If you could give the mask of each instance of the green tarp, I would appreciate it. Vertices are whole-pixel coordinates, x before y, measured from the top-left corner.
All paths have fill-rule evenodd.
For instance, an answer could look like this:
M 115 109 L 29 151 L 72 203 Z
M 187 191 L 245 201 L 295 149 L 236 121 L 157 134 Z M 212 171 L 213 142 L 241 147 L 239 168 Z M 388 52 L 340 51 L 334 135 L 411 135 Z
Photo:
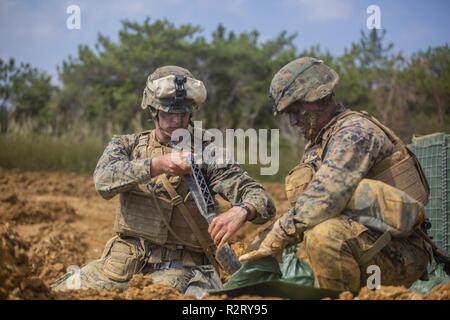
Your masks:
M 437 265 L 434 261 L 428 269 L 429 276 L 429 280 L 425 281 L 419 280 L 413 283 L 409 290 L 424 294 L 429 292 L 432 289 L 437 286 L 445 284 L 450 282 L 450 278 L 444 271 L 442 265 Z
M 298 299 L 311 300 L 327 298 L 339 298 L 340 291 L 329 290 L 317 288 L 314 282 L 314 277 L 311 268 L 305 263 L 299 260 L 295 254 L 296 246 L 292 246 L 285 250 L 282 263 L 280 265 L 275 258 L 271 256 L 246 263 L 235 273 L 230 278 L 222 290 L 213 290 L 208 292 L 211 294 L 226 294 L 232 297 L 243 295 L 253 295 L 267 297 L 273 297 L 289 299 Z

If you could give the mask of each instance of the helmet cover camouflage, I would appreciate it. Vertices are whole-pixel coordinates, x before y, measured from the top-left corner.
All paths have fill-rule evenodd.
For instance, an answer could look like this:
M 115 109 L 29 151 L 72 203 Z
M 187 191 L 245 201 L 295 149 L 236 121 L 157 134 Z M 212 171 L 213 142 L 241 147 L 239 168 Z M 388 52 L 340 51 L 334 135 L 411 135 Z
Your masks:
M 147 109 L 148 107 L 170 113 L 180 113 L 191 112 L 197 109 L 206 99 L 206 89 L 201 81 L 194 78 L 191 72 L 184 68 L 176 66 L 165 66 L 157 69 L 148 77 L 141 105 L 142 109 Z
M 332 93 L 339 80 L 339 76 L 333 69 L 324 64 L 322 60 L 318 60 L 310 57 L 302 57 L 287 64 L 278 71 L 273 78 L 270 87 L 270 97 L 274 113 L 283 112 L 288 106 L 297 101 L 314 102 L 323 98 Z

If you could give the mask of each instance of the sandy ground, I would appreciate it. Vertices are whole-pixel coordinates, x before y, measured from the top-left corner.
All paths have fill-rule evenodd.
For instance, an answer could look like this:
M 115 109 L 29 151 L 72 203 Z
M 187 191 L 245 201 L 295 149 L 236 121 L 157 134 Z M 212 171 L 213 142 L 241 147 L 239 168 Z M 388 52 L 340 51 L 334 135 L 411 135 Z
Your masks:
M 148 279 L 136 275 L 130 283 L 129 289 L 123 292 L 100 290 L 82 290 L 65 293 L 54 293 L 48 287 L 54 280 L 63 275 L 69 266 L 74 265 L 81 266 L 92 260 L 100 257 L 105 243 L 113 236 L 113 220 L 118 204 L 118 198 L 106 201 L 96 194 L 91 177 L 58 172 L 25 172 L 17 170 L 0 170 L 0 299 L 193 299 L 179 293 L 174 289 L 154 284 Z M 428 296 L 412 293 L 403 288 L 393 287 L 385 287 L 375 292 L 363 288 L 357 297 L 349 293 L 343 293 L 340 299 L 450 299 L 450 285 L 434 289 Z M 231 244 L 237 255 L 244 253 L 248 244 L 264 226 L 256 228 L 248 224 L 232 239 Z M 270 183 L 264 185 L 274 198 L 279 212 L 285 212 L 288 205 L 281 184 Z M 225 296 L 211 297 L 211 299 L 227 299 Z

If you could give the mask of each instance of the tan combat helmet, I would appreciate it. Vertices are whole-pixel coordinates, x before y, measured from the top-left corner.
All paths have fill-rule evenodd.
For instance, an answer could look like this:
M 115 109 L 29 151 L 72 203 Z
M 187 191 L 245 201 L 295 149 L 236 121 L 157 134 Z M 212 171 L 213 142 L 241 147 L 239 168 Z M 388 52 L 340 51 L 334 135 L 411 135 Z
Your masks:
M 150 107 L 152 112 L 158 110 L 171 113 L 178 113 L 191 112 L 196 110 L 205 102 L 207 95 L 206 89 L 202 81 L 195 79 L 189 70 L 176 66 L 165 66 L 157 69 L 148 77 L 142 100 L 141 107 L 144 110 Z
M 297 101 L 314 102 L 323 98 L 332 93 L 339 80 L 338 74 L 332 69 L 323 63 L 323 61 L 310 57 L 302 57 L 287 64 L 278 71 L 273 78 L 270 87 L 270 97 L 272 104 L 274 114 L 283 112 L 288 106 Z

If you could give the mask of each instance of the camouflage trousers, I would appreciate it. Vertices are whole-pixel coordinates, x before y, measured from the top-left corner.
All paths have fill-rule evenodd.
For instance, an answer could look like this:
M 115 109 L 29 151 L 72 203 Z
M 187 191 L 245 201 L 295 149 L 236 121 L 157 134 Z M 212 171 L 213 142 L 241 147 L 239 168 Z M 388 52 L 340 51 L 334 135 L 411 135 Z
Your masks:
M 409 286 L 423 275 L 431 258 L 430 249 L 419 236 L 414 233 L 406 238 L 394 238 L 377 254 L 368 262 L 364 264 L 358 262 L 363 253 L 370 249 L 381 234 L 368 228 L 346 216 L 339 216 L 325 221 L 306 231 L 297 252 L 298 256 L 310 265 L 313 270 L 316 282 L 319 287 L 343 291 L 346 290 L 358 292 L 360 288 L 365 286 L 372 273 L 367 272 L 369 266 L 374 265 L 380 268 L 380 279 L 381 285 Z
M 146 268 L 140 273 L 145 277 L 150 277 L 155 284 L 160 284 L 169 286 L 174 288 L 180 292 L 200 298 L 210 289 L 220 289 L 222 286 L 220 279 L 213 267 L 209 265 L 203 265 L 205 266 L 166 268 L 156 270 L 152 268 Z M 103 272 L 103 266 L 104 260 L 101 259 L 90 262 L 75 273 L 68 273 L 56 281 L 53 285 L 53 290 L 60 291 L 74 289 L 86 289 L 90 288 L 101 289 L 108 289 L 115 288 L 121 290 L 126 290 L 128 286 L 128 281 L 120 282 L 109 279 Z

